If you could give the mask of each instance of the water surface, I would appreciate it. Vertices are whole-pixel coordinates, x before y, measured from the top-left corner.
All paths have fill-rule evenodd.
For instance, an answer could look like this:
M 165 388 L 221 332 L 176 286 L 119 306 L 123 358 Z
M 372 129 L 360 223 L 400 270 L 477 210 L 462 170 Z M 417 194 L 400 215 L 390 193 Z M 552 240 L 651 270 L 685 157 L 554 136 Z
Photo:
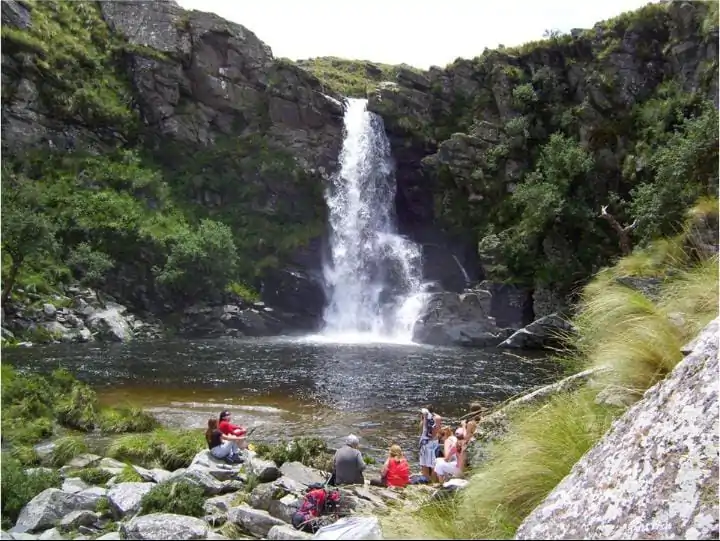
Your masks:
M 23 370 L 48 371 L 63 366 L 96 389 L 103 403 L 114 404 L 130 401 L 150 409 L 164 422 L 172 426 L 203 428 L 208 416 L 214 416 L 225 407 L 234 412 L 236 421 L 256 428 L 253 437 L 263 440 L 310 435 L 320 436 L 336 447 L 349 432 L 359 435 L 365 449 L 376 455 L 395 440 L 413 453 L 417 445 L 418 409 L 432 403 L 442 416 L 454 418 L 466 412 L 471 401 L 497 403 L 540 384 L 555 380 L 559 374 L 558 368 L 543 358 L 527 359 L 502 351 L 389 344 L 336 344 L 292 338 L 170 340 L 123 344 L 79 344 L 10 349 L 3 351 L 3 360 Z

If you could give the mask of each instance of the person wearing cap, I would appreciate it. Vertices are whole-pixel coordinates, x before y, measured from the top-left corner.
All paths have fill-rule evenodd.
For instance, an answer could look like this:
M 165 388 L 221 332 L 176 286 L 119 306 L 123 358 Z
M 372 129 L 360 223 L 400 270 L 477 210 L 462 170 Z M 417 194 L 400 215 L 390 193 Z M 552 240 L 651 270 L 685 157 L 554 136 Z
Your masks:
M 345 445 L 337 450 L 334 457 L 332 477 L 334 485 L 359 484 L 364 484 L 364 479 L 363 472 L 366 466 L 361 453 L 358 449 L 359 443 L 359 438 L 351 433 L 346 439 Z
M 218 427 L 223 434 L 236 436 L 241 437 L 245 436 L 247 434 L 247 430 L 243 427 L 238 425 L 232 424 L 230 421 L 231 417 L 231 413 L 227 410 L 223 410 L 219 416 L 219 423 Z

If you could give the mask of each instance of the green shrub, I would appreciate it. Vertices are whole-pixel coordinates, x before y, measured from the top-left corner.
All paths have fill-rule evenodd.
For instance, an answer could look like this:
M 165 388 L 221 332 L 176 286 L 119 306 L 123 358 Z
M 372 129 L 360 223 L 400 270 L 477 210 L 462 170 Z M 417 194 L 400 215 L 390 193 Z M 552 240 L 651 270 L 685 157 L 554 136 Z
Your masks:
M 59 396 L 55 409 L 55 414 L 59 423 L 63 425 L 77 430 L 90 431 L 95 427 L 95 423 L 97 412 L 97 398 L 95 393 L 90 387 L 85 384 L 77 382 L 73 384 L 69 393 L 63 396 Z
M 289 442 L 281 441 L 274 444 L 255 444 L 257 454 L 263 458 L 274 461 L 279 467 L 286 462 L 300 462 L 305 465 L 326 471 L 332 471 L 332 461 L 334 454 L 322 439 L 314 437 L 303 437 Z
M 148 467 L 160 467 L 171 470 L 189 466 L 197 452 L 204 449 L 206 445 L 202 431 L 194 430 L 181 430 L 175 431 L 161 429 L 145 434 L 131 434 L 117 438 L 110 444 L 106 452 L 108 456 Z
M 124 433 L 147 432 L 159 428 L 160 424 L 156 418 L 139 407 L 125 406 L 114 408 L 104 408 L 100 410 L 98 421 L 98 425 L 101 431 L 105 433 Z
M 9 529 L 17 519 L 22 508 L 33 498 L 45 489 L 54 487 L 58 488 L 61 484 L 61 478 L 57 471 L 48 472 L 43 470 L 27 474 L 20 463 L 12 458 L 3 456 L 1 466 L 2 473 L 0 477 L 1 488 L 0 495 L 2 514 L 2 529 Z
M 41 463 L 40 456 L 34 448 L 30 446 L 16 446 L 11 449 L 10 456 L 24 466 L 34 466 Z
M 107 497 L 103 496 L 103 497 L 99 498 L 96 505 L 95 511 L 100 515 L 108 515 L 111 511 L 109 500 Z
M 113 475 L 111 473 L 100 468 L 85 468 L 78 472 L 78 477 L 88 484 L 95 485 L 103 485 L 107 483 Z
M 204 507 L 205 497 L 203 489 L 195 484 L 185 481 L 175 482 L 162 483 L 155 486 L 142 498 L 141 503 L 142 514 L 159 513 L 171 513 L 198 517 L 204 515 Z
M 60 467 L 66 464 L 77 456 L 88 452 L 88 447 L 84 440 L 81 436 L 66 436 L 55 441 L 50 460 L 51 464 L 56 467 Z
M 118 483 L 131 482 L 142 482 L 143 480 L 142 476 L 135 470 L 131 464 L 126 464 L 118 475 L 116 479 Z

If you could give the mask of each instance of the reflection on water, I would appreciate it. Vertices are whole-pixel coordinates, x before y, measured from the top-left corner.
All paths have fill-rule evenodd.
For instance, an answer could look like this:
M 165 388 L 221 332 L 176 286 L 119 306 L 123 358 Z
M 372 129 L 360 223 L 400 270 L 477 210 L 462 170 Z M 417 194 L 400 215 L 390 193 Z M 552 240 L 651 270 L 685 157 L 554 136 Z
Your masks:
M 412 450 L 416 448 L 418 412 L 423 405 L 430 403 L 444 416 L 451 418 L 464 414 L 470 401 L 499 402 L 537 385 L 558 378 L 557 368 L 543 359 L 526 360 L 498 351 L 411 345 L 314 343 L 308 340 L 287 338 L 257 339 L 171 340 L 145 343 L 86 345 L 60 345 L 3 351 L 3 360 L 23 369 L 46 371 L 62 366 L 95 387 L 104 403 L 134 402 L 149 408 L 165 422 L 174 426 L 203 427 L 208 416 L 215 416 L 223 407 L 232 409 L 238 422 L 257 427 L 254 437 L 265 439 L 303 435 L 320 435 L 336 446 L 351 431 L 360 436 L 367 449 L 384 449 L 394 440 Z

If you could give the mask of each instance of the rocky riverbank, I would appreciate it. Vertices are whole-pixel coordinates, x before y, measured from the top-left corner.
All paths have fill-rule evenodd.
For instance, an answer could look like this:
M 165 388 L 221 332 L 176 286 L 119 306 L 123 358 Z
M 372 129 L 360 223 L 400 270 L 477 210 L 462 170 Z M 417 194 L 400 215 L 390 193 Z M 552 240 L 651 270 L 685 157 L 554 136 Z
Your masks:
M 246 451 L 244 464 L 229 465 L 212 457 L 208 451 L 200 451 L 188 466 L 171 471 L 158 468 L 146 468 L 91 454 L 77 456 L 57 470 L 59 486 L 45 489 L 26 504 L 8 532 L 2 532 L 2 539 L 225 539 L 252 538 L 275 539 L 310 539 L 312 535 L 295 530 L 290 524 L 292 515 L 301 503 L 304 492 L 311 483 L 325 483 L 328 474 L 298 462 L 287 462 L 278 467 L 274 461 L 260 459 L 253 451 Z M 340 505 L 336 515 L 326 517 L 327 525 L 345 516 L 359 515 L 372 517 L 393 508 L 415 508 L 419 501 L 432 497 L 436 490 L 426 486 L 412 486 L 402 490 L 373 487 L 367 484 L 340 488 Z M 27 476 L 47 474 L 49 470 L 41 467 L 25 470 Z M 137 476 L 135 481 L 123 481 L 129 474 Z

